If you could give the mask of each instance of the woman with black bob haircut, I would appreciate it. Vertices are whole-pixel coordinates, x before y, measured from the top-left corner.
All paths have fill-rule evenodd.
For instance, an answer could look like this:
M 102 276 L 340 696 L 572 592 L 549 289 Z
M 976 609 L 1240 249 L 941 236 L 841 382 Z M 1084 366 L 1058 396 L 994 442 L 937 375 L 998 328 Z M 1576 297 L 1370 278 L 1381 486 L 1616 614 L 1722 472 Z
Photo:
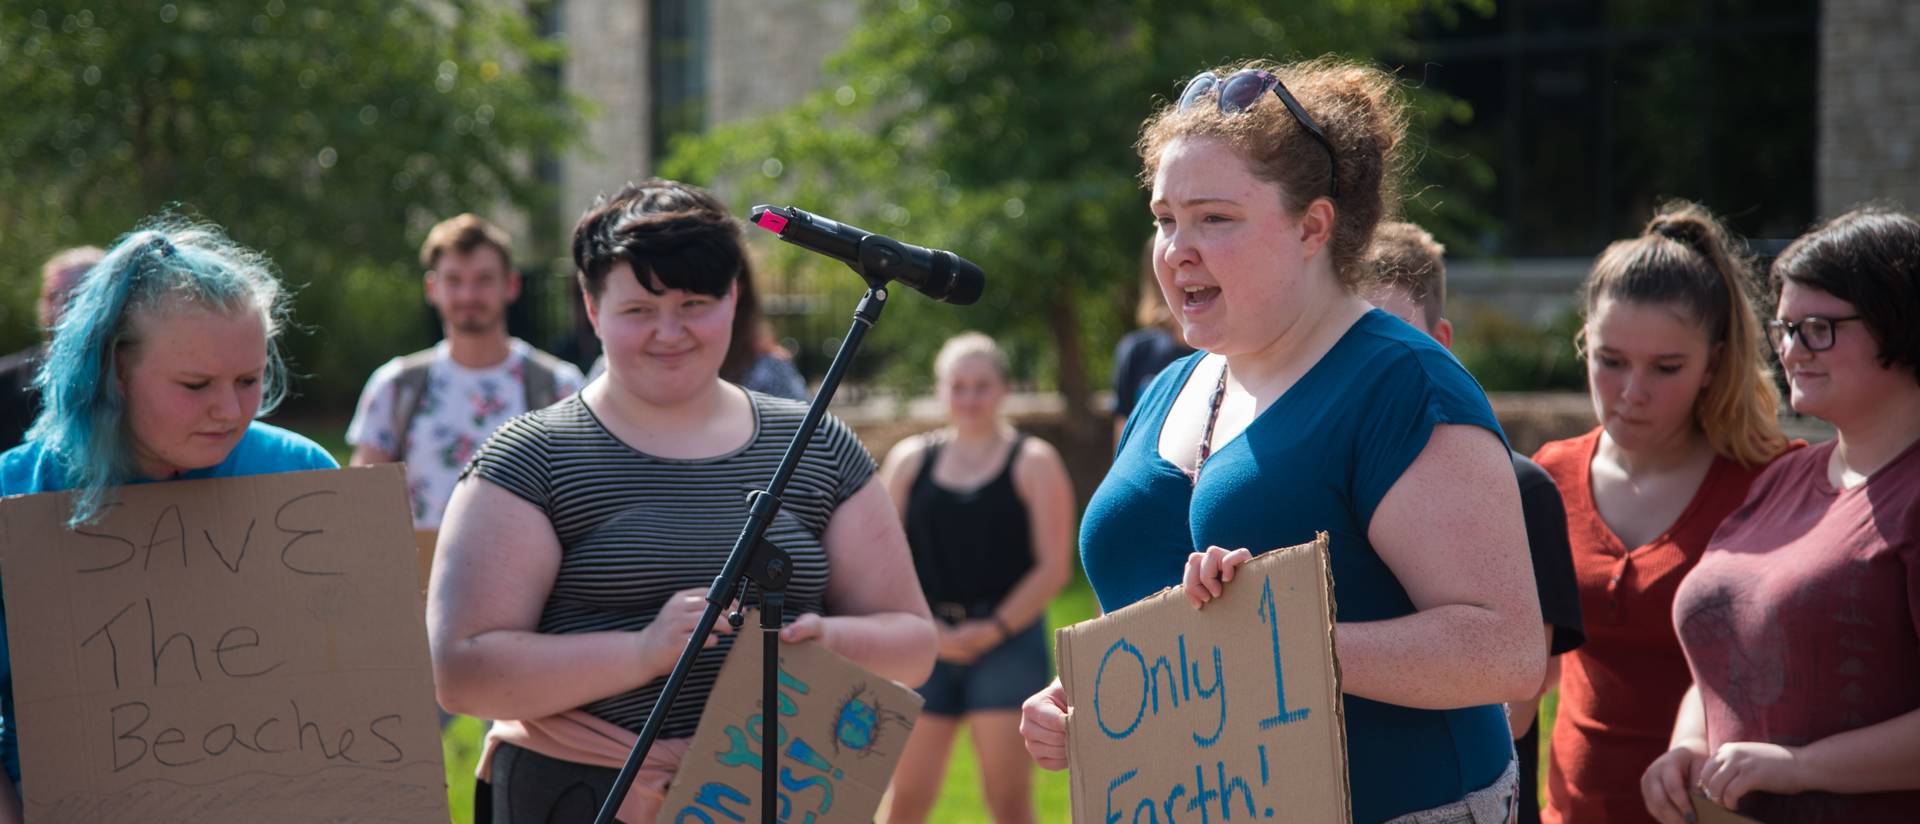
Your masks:
M 604 798 L 705 606 L 704 593 L 721 568 L 746 517 L 746 494 L 766 484 L 806 412 L 803 404 L 750 392 L 722 380 L 744 251 L 740 226 L 708 192 L 677 182 L 650 179 L 598 200 L 576 225 L 573 250 L 585 304 L 608 358 L 608 371 L 572 398 L 509 422 L 483 445 L 452 496 L 440 535 L 428 600 L 428 620 L 440 703 L 450 711 L 495 720 L 480 763 L 476 822 L 588 820 Z M 814 640 L 888 678 L 917 685 L 932 667 L 935 639 L 927 605 L 916 587 L 896 585 L 915 576 L 903 532 L 869 455 L 845 425 L 829 416 L 811 441 L 766 537 L 793 557 L 782 643 Z M 652 822 L 733 641 L 723 621 L 696 663 L 619 813 L 628 824 Z
M 1835 218 L 1789 245 L 1772 268 L 1779 301 L 1768 331 L 1788 377 L 1793 410 L 1831 422 L 1836 439 L 1786 454 L 1756 479 L 1744 504 L 1723 522 L 1678 591 L 1672 615 L 1693 679 L 1674 726 L 1670 750 L 1647 769 L 1641 787 L 1649 812 L 1663 823 L 1693 820 L 1688 790 L 1697 786 L 1713 801 L 1768 822 L 1907 822 L 1920 810 L 1920 323 L 1920 221 L 1910 214 L 1865 207 Z

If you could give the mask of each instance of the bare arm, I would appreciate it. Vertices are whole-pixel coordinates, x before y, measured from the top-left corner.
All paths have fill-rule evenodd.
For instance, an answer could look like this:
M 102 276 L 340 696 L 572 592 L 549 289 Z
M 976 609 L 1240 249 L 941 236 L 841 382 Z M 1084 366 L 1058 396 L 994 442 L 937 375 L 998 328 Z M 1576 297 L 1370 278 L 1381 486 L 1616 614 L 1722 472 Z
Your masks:
M 1920 710 L 1913 710 L 1887 721 L 1833 735 L 1800 747 L 1749 741 L 1722 743 L 1700 769 L 1698 782 L 1706 796 L 1729 808 L 1736 808 L 1744 797 L 1756 790 L 1787 795 L 1815 791 L 1850 794 L 1920 789 Z
M 11 781 L 0 775 L 0 824 L 21 824 L 25 821 L 22 802 Z
M 934 666 L 936 639 L 930 612 L 920 588 L 898 515 L 881 483 L 869 482 L 836 509 L 822 537 L 831 568 L 826 596 L 827 618 L 803 616 L 782 633 L 784 642 L 818 636 L 828 648 L 885 677 L 913 686 L 924 682 Z
M 914 435 L 901 440 L 888 453 L 878 472 L 879 479 L 888 493 L 901 521 L 905 522 L 911 487 L 921 468 L 925 453 L 926 440 L 924 435 Z
M 1804 762 L 1805 789 L 1849 794 L 1920 789 L 1920 710 L 1915 710 L 1879 723 L 1830 736 L 1799 748 L 1796 759 Z
M 1706 761 L 1707 735 L 1704 707 L 1697 685 L 1690 685 L 1679 706 L 1668 752 L 1653 761 L 1643 772 L 1640 789 L 1649 814 L 1662 824 L 1688 824 L 1695 818 L 1690 792 L 1700 781 L 1702 769 Z
M 1544 624 L 1545 628 L 1546 648 L 1549 652 L 1545 674 L 1537 692 L 1532 698 L 1509 702 L 1508 709 L 1511 735 L 1516 741 L 1526 735 L 1536 722 L 1540 699 L 1558 683 L 1560 665 L 1558 656 L 1550 655 L 1552 639 L 1554 628 L 1552 624 Z
M 1074 499 L 1072 483 L 1062 459 L 1054 447 L 1038 438 L 1027 438 L 1017 459 L 1013 478 L 1017 492 L 1028 512 L 1034 565 L 993 610 L 1009 629 L 1017 629 L 1026 626 L 1043 615 L 1048 604 L 1066 585 L 1071 574 L 1072 526 Z
M 1383 497 L 1368 528 L 1370 541 L 1407 593 L 1416 612 L 1385 621 L 1340 623 L 1336 630 L 1345 692 L 1402 706 L 1435 709 L 1456 708 L 1532 697 L 1543 680 L 1546 655 L 1540 641 L 1541 618 L 1513 470 L 1498 439 L 1484 428 L 1462 425 L 1438 425 L 1421 454 Z
M 364 466 L 396 462 L 397 458 L 373 445 L 369 444 L 355 445 L 350 461 L 350 466 Z
M 534 631 L 559 567 L 562 549 L 547 517 L 531 504 L 492 482 L 471 476 L 456 487 L 440 530 L 428 596 L 428 626 L 439 702 L 449 711 L 491 719 L 526 719 L 552 715 L 636 688 L 666 674 L 690 634 L 692 623 L 705 603 L 698 594 L 690 605 L 678 594 L 647 629 L 637 633 L 608 631 L 560 636 Z
M 1683 698 L 1677 712 L 1674 730 L 1670 738 L 1670 749 L 1684 746 L 1693 745 L 1704 751 L 1707 740 L 1707 731 L 1703 700 L 1700 695 L 1697 685 L 1690 685 Z

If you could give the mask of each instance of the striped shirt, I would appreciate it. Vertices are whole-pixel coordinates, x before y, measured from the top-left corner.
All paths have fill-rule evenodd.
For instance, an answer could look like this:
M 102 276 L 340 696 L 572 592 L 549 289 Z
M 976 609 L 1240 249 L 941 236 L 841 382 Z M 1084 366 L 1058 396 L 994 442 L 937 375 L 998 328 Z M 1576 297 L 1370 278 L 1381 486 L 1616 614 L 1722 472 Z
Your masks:
M 749 392 L 755 417 L 754 434 L 742 448 L 721 456 L 690 460 L 660 458 L 639 452 L 609 433 L 579 395 L 508 422 L 485 443 L 467 470 L 530 502 L 548 516 L 561 545 L 562 560 L 537 626 L 539 633 L 557 634 L 641 630 L 650 624 L 671 594 L 687 588 L 707 589 L 721 570 L 747 516 L 746 495 L 766 487 L 804 415 L 805 404 Z M 789 622 L 803 612 L 823 613 L 830 564 L 820 538 L 836 508 L 868 482 L 875 469 L 874 461 L 848 427 L 829 415 L 810 441 L 766 538 L 792 555 L 793 567 L 784 613 Z M 662 730 L 663 737 L 691 737 L 733 638 L 722 634 L 717 647 L 701 652 Z M 638 732 L 665 683 L 665 675 L 638 688 L 581 707 L 594 716 Z

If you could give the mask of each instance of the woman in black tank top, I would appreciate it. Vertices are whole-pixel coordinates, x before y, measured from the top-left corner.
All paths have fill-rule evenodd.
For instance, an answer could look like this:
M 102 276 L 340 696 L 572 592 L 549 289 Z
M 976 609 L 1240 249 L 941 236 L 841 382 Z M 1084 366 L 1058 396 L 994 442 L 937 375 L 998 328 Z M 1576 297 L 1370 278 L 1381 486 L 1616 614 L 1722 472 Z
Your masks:
M 921 692 L 927 703 L 911 735 L 894 778 L 889 822 L 925 822 L 934 806 L 954 738 L 963 720 L 971 728 L 990 812 L 998 822 L 1032 822 L 1032 762 L 1017 731 L 1021 702 L 1050 679 L 1044 619 L 1046 604 L 1068 582 L 1074 498 L 1063 461 L 1049 444 L 1015 430 L 1000 416 L 1000 405 L 1009 390 L 1006 359 L 988 336 L 968 332 L 947 342 L 936 359 L 936 376 L 950 426 L 905 440 L 891 451 L 880 473 L 903 516 L 921 585 L 934 612 L 939 633 L 939 661 Z

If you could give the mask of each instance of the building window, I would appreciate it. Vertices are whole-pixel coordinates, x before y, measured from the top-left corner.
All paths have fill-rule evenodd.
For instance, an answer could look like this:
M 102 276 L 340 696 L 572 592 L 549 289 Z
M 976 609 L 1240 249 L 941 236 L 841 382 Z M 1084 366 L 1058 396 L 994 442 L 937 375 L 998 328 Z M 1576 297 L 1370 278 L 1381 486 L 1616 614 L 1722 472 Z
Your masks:
M 1614 239 L 1636 235 L 1662 198 L 1694 199 L 1725 217 L 1735 232 L 1754 238 L 1792 237 L 1814 219 L 1816 180 L 1815 125 L 1818 119 L 1817 2 L 1809 0 L 1501 0 L 1490 17 L 1467 15 L 1456 25 L 1433 24 L 1419 39 L 1419 77 L 1409 77 L 1467 102 L 1474 111 L 1470 123 L 1444 125 L 1435 140 L 1465 149 L 1493 166 L 1494 191 L 1473 193 L 1499 227 L 1478 240 L 1483 252 L 1509 256 L 1589 256 Z
M 708 51 L 707 0 L 650 0 L 650 25 L 651 159 L 656 163 L 667 154 L 675 137 L 701 131 L 705 128 L 706 106 L 706 59 Z

